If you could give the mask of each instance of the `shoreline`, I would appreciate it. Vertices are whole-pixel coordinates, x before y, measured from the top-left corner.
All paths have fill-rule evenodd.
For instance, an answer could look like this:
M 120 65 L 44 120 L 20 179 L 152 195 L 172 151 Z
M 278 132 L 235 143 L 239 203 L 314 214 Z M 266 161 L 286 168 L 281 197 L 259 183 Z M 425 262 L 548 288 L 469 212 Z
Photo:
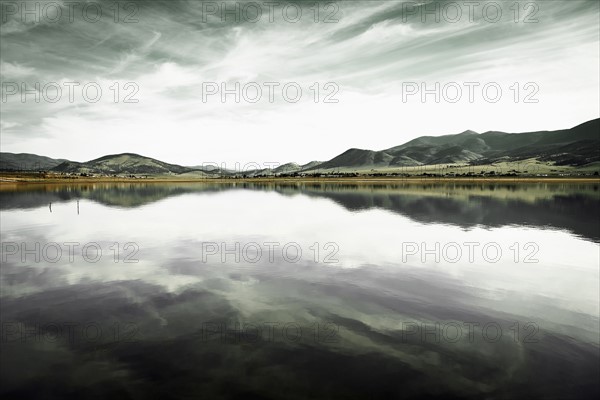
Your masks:
M 225 184 L 248 183 L 351 183 L 359 184 L 380 183 L 392 184 L 407 183 L 593 183 L 600 184 L 600 177 L 585 176 L 581 177 L 485 177 L 387 177 L 302 177 L 294 178 L 290 177 L 254 178 L 194 178 L 196 179 L 163 177 L 137 179 L 133 178 L 108 178 L 104 177 L 92 178 L 88 177 L 78 178 L 20 178 L 0 176 L 0 187 L 51 184 L 76 184 L 117 183 L 139 184 L 156 183 L 205 183 Z

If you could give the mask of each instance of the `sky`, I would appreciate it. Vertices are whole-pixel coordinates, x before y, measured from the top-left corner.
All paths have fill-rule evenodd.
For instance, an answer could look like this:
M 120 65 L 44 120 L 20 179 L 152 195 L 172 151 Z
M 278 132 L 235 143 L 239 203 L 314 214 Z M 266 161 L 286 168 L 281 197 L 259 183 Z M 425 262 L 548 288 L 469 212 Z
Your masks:
M 214 163 L 233 169 L 238 165 L 328 160 L 350 148 L 383 150 L 423 135 L 439 136 L 471 130 L 516 132 L 563 129 L 600 117 L 600 4 L 597 0 L 477 1 L 342 1 L 212 2 L 191 0 L 127 1 L 0 1 L 1 150 L 5 152 L 24 152 L 83 162 L 109 154 L 131 152 L 186 166 Z

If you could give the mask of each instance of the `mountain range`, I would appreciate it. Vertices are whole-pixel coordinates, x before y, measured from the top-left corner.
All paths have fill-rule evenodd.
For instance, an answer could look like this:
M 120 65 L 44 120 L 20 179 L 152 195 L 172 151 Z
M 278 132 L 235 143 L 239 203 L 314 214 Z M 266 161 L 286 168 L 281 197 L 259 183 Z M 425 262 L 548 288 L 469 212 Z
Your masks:
M 479 164 L 489 164 L 503 160 L 511 161 L 532 158 L 536 158 L 542 161 L 550 161 L 560 165 L 583 165 L 600 160 L 600 119 L 596 119 L 569 129 L 554 131 L 542 131 L 513 134 L 503 132 L 491 131 L 480 134 L 472 131 L 466 131 L 459 134 L 434 137 L 430 136 L 419 137 L 404 144 L 380 151 L 350 149 L 334 158 L 319 165 L 318 169 L 332 169 L 344 167 L 395 167 L 462 163 Z
M 283 164 L 272 170 L 262 170 L 246 171 L 247 175 L 272 175 L 342 171 L 347 172 L 380 168 L 396 168 L 446 164 L 481 165 L 504 161 L 514 161 L 532 159 L 564 166 L 582 166 L 600 161 L 600 119 L 595 119 L 569 129 L 520 133 L 510 133 L 494 131 L 479 133 L 469 130 L 458 134 L 439 136 L 422 136 L 401 145 L 378 151 L 352 148 L 326 162 L 315 161 L 302 165 L 291 163 Z M 47 170 L 61 173 L 117 175 L 188 175 L 200 177 L 235 174 L 235 171 L 222 171 L 213 166 L 199 166 L 189 167 L 166 163 L 155 159 L 131 153 L 109 155 L 85 162 L 78 162 L 61 159 L 54 159 L 33 154 L 17 154 L 1 152 L 0 157 L 0 170 Z

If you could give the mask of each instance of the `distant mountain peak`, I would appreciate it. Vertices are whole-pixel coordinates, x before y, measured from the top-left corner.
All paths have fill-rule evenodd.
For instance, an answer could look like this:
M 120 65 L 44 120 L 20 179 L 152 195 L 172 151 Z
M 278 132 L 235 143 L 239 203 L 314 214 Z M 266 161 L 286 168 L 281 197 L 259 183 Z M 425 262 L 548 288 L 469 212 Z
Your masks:
M 455 163 L 492 162 L 499 160 L 521 160 L 535 158 L 548 162 L 554 162 L 558 165 L 585 165 L 600 161 L 600 119 L 594 119 L 569 129 L 518 133 L 491 131 L 483 133 L 467 130 L 459 134 L 436 136 L 422 136 L 398 146 L 379 151 L 365 149 L 351 148 L 328 161 L 321 162 L 313 161 L 303 165 L 288 163 L 275 168 L 272 172 L 278 174 L 286 174 L 310 171 L 332 171 L 383 168 L 397 168 L 407 166 L 430 165 Z M 16 154 L 1 152 L 0 157 L 0 170 L 50 170 L 66 173 L 88 173 L 109 175 L 122 174 L 150 174 L 173 175 L 207 172 L 214 169 L 206 167 L 186 167 L 169 163 L 134 153 L 124 153 L 108 155 L 86 162 L 77 162 L 61 159 L 56 159 L 25 153 Z M 253 173 L 263 173 L 263 170 L 257 170 Z
M 105 160 L 122 157 L 140 158 L 143 159 L 150 159 L 152 158 L 148 157 L 134 153 L 121 153 L 117 154 L 112 154 L 103 156 L 96 159 L 90 161 L 96 161 Z

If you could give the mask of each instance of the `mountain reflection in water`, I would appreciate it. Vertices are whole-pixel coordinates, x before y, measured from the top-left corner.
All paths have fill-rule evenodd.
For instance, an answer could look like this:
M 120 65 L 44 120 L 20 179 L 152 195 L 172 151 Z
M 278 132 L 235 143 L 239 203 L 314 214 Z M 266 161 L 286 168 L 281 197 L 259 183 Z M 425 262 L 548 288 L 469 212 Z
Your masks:
M 557 399 L 594 398 L 600 395 L 598 273 L 600 239 L 598 186 L 593 184 L 455 183 L 426 182 L 389 184 L 230 183 L 224 184 L 159 183 L 59 185 L 31 185 L 0 189 L 2 264 L 0 272 L 0 313 L 2 320 L 0 395 L 7 398 L 127 398 L 136 399 L 231 398 L 259 399 L 406 398 L 474 399 L 539 398 Z M 298 243 L 304 251 L 299 261 L 290 262 L 282 252 L 258 260 L 203 252 L 207 243 L 233 249 L 236 243 Z M 479 243 L 475 263 L 463 257 L 457 262 L 403 254 L 405 243 L 416 244 Z M 82 259 L 80 249 L 71 260 L 65 252 L 55 260 L 52 248 L 36 263 L 32 248 L 72 242 L 97 244 L 104 251 L 97 260 Z M 482 244 L 494 243 L 505 252 L 498 262 L 480 258 Z M 335 249 L 334 263 L 323 262 L 327 243 Z

